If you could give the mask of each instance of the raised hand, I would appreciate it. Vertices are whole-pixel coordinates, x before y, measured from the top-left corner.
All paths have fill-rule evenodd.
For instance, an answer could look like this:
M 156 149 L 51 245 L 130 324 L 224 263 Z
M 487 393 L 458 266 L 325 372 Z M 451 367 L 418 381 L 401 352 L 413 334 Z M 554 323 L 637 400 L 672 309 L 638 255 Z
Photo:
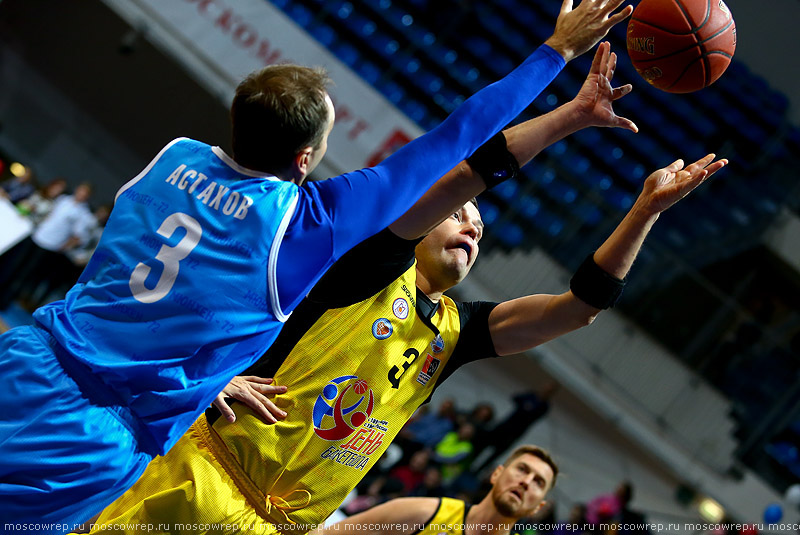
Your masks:
M 573 0 L 564 0 L 558 17 L 553 35 L 545 43 L 558 52 L 568 61 L 582 54 L 591 48 L 604 37 L 613 26 L 628 17 L 633 12 L 633 7 L 629 5 L 619 11 L 615 12 L 625 0 L 582 0 L 579 6 L 573 9 Z
M 272 424 L 286 417 L 286 413 L 277 407 L 269 397 L 287 392 L 287 386 L 277 386 L 272 384 L 274 380 L 270 378 L 262 378 L 254 376 L 236 376 L 215 399 L 213 403 L 228 421 L 234 422 L 236 418 L 235 414 L 224 398 L 233 398 L 245 404 L 255 411 L 258 416 L 266 423 Z
M 610 51 L 610 45 L 607 41 L 600 44 L 594 58 L 589 74 L 579 92 L 573 100 L 576 105 L 581 122 L 584 126 L 621 127 L 638 133 L 638 127 L 629 119 L 616 115 L 613 109 L 613 102 L 630 93 L 632 86 L 628 84 L 615 88 L 611 85 L 615 70 L 617 58 L 616 54 Z
M 684 161 L 680 159 L 667 166 L 652 173 L 645 181 L 642 192 L 637 200 L 641 207 L 651 214 L 659 214 L 687 195 L 712 175 L 728 163 L 725 158 L 714 162 L 715 154 L 710 154 L 684 168 Z

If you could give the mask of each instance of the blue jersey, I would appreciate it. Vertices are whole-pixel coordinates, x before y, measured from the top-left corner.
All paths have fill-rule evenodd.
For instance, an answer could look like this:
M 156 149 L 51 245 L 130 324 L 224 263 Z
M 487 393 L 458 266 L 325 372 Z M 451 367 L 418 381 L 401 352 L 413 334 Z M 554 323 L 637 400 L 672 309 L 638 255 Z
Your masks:
M 114 399 L 142 425 L 136 431 L 143 449 L 153 454 L 165 454 L 234 375 L 249 366 L 272 344 L 286 317 L 324 272 L 346 251 L 396 220 L 438 179 L 524 110 L 565 64 L 561 56 L 543 45 L 512 73 L 473 96 L 431 132 L 409 143 L 377 166 L 299 187 L 243 168 L 218 149 L 189 139 L 177 139 L 165 148 L 144 171 L 121 190 L 97 250 L 76 286 L 62 300 L 37 310 L 33 316 L 70 358 L 69 371 L 108 388 L 102 399 Z
M 257 358 L 273 340 L 286 316 L 277 298 L 276 269 L 277 251 L 298 199 L 297 185 L 241 168 L 219 149 L 183 137 L 167 145 L 144 171 L 121 189 L 99 245 L 77 285 L 68 292 L 64 301 L 45 306 L 35 313 L 36 320 L 48 329 L 62 347 L 121 398 L 159 444 L 171 444 L 223 388 L 242 365 Z

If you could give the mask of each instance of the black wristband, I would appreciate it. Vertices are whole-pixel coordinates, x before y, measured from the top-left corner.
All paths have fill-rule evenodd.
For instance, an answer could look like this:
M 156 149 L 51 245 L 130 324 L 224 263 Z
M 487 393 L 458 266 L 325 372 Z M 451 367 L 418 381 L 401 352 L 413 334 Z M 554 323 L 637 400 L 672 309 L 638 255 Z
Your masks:
M 570 289 L 575 296 L 589 305 L 599 309 L 606 309 L 614 306 L 618 301 L 626 283 L 625 279 L 621 280 L 607 273 L 594 262 L 592 252 L 584 261 L 576 271 L 570 281 Z
M 519 165 L 516 159 L 508 150 L 506 139 L 503 132 L 498 132 L 474 152 L 467 160 L 472 169 L 484 180 L 487 190 L 504 181 L 516 177 L 519 171 Z

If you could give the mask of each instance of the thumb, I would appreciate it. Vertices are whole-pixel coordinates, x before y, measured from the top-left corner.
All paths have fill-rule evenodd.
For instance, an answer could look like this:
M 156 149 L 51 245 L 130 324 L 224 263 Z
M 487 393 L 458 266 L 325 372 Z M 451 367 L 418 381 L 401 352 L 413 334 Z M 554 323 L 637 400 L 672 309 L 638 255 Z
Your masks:
M 681 170 L 684 166 L 684 162 L 682 159 L 678 159 L 664 169 L 671 172 L 676 172 Z

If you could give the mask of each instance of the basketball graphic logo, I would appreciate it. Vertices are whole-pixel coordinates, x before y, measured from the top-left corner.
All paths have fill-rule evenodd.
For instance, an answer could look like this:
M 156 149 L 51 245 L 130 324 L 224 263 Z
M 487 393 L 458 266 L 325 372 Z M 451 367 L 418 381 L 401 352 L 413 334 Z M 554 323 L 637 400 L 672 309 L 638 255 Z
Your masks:
M 363 394 L 367 392 L 368 388 L 367 382 L 364 380 L 357 380 L 354 384 L 353 389 L 355 393 L 359 394 Z
M 367 382 L 353 375 L 348 375 L 334 378 L 325 386 L 315 402 L 312 415 L 315 434 L 325 440 L 331 441 L 344 439 L 356 431 L 372 414 L 374 407 L 374 395 Z

